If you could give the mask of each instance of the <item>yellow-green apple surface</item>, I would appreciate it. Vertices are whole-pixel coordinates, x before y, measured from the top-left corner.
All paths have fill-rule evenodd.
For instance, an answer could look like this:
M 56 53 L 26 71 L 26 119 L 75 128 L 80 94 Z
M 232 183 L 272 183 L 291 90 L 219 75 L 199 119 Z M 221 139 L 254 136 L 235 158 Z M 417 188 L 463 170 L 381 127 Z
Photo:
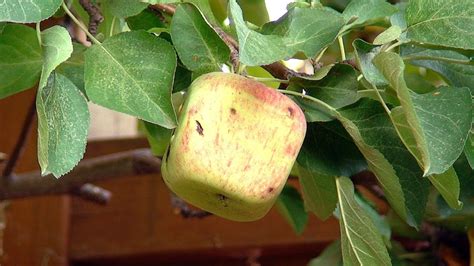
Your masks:
M 258 82 L 235 74 L 223 73 L 211 73 L 202 76 L 195 80 L 190 87 L 179 116 L 178 124 L 162 163 L 162 175 L 165 182 L 173 192 L 193 205 L 227 219 L 239 221 L 252 221 L 263 217 L 270 209 L 284 186 L 304 139 L 306 128 L 304 115 L 300 108 L 288 97 Z

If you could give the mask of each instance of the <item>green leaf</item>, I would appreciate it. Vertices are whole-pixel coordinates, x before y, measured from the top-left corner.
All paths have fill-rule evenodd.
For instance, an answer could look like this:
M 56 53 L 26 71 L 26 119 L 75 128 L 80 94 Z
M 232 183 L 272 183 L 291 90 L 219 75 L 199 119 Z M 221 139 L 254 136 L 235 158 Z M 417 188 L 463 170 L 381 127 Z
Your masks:
M 344 265 L 391 265 L 390 258 L 384 244 L 381 236 L 373 222 L 362 208 L 358 204 L 354 197 L 354 189 L 352 183 L 348 177 L 340 177 L 336 179 L 338 201 L 339 199 L 340 222 L 341 242 Z
M 471 128 L 466 144 L 464 148 L 464 153 L 466 157 L 468 162 L 472 169 L 474 169 L 474 134 L 472 126 L 471 127 Z
M 284 58 L 288 58 L 288 51 L 285 46 L 283 39 L 279 36 L 273 35 L 264 35 L 248 28 L 243 19 L 242 12 L 235 0 L 230 0 L 229 5 L 232 18 L 236 28 L 239 45 L 239 50 L 240 52 L 239 57 L 240 61 L 244 64 L 253 66 L 269 64 Z
M 176 127 L 176 117 L 171 102 L 171 92 L 176 63 L 176 56 L 172 47 L 168 42 L 143 31 L 134 31 L 118 34 L 108 39 L 102 44 L 97 44 L 88 49 L 85 55 L 85 86 L 89 99 L 98 104 L 113 110 L 133 115 L 139 118 L 168 128 Z
M 366 42 L 360 39 L 355 39 L 353 44 L 355 55 L 356 60 L 363 75 L 366 80 L 372 84 L 376 86 L 386 85 L 388 83 L 384 77 L 380 72 L 374 65 L 372 62 L 373 58 L 380 52 L 381 48 L 380 46 L 376 46 Z
M 48 80 L 49 76 L 56 68 L 58 66 L 63 62 L 67 60 L 71 55 L 73 51 L 72 41 L 68 32 L 66 29 L 60 26 L 54 26 L 41 32 L 41 36 L 43 57 L 43 64 L 41 76 L 39 84 L 39 88 L 45 87 Z
M 148 140 L 153 155 L 158 156 L 163 156 L 165 153 L 171 138 L 173 130 L 169 129 L 144 121 L 142 121 L 144 126 L 146 136 Z
M 305 168 L 311 163 L 311 158 L 304 155 L 302 155 L 300 160 L 304 167 L 298 167 L 297 172 L 299 176 L 299 180 L 302 187 L 302 192 L 304 200 L 304 206 L 307 211 L 313 212 L 316 216 L 322 220 L 324 220 L 331 216 L 336 207 L 337 202 L 335 182 L 335 177 L 330 175 L 322 174 L 310 168 L 309 169 Z
M 336 240 L 326 247 L 323 251 L 318 257 L 313 259 L 309 262 L 308 266 L 343 266 L 342 253 L 341 248 L 341 244 L 340 240 Z
M 67 173 L 82 159 L 86 146 L 89 123 L 89 113 L 86 99 L 74 85 L 73 83 L 63 76 L 53 72 L 49 78 L 46 86 L 39 88 L 36 101 L 38 117 L 38 160 L 40 164 L 43 176 L 51 172 L 55 177 L 59 177 Z
M 374 209 L 373 203 L 371 203 L 366 199 L 359 194 L 357 193 L 356 192 L 355 197 L 356 201 L 374 223 L 375 227 L 378 231 L 382 237 L 383 240 L 386 246 L 390 248 L 391 244 L 390 242 L 391 236 L 391 229 L 389 224 L 385 217 L 379 214 L 376 209 Z
M 140 13 L 134 16 L 128 17 L 126 20 L 127 24 L 131 30 L 148 30 L 154 28 L 165 28 L 166 26 L 157 15 L 155 12 L 149 9 L 145 9 Z
M 238 3 L 241 8 L 243 12 L 243 16 L 244 20 L 248 21 L 251 23 L 260 27 L 261 26 L 269 21 L 269 17 L 267 9 L 265 2 L 265 0 L 238 0 Z
M 332 106 L 333 108 L 338 109 L 347 106 L 356 102 L 359 98 L 357 90 L 358 85 L 357 80 L 357 75 L 354 69 L 350 66 L 346 64 L 337 64 L 330 67 L 325 77 L 321 78 L 315 76 L 309 77 L 291 77 L 288 89 L 299 91 L 304 90 L 306 94 L 318 99 Z M 290 96 L 303 110 L 307 122 L 323 122 L 332 120 L 333 118 L 322 112 L 316 107 L 313 106 L 313 102 L 305 98 L 294 96 Z
M 293 229 L 297 234 L 301 234 L 303 232 L 306 225 L 308 221 L 308 215 L 304 208 L 303 202 L 299 193 L 296 189 L 288 185 L 286 185 L 283 189 L 276 202 L 276 206 L 281 214 L 286 219 Z
M 428 220 L 430 221 L 456 231 L 465 231 L 474 226 L 474 204 L 472 204 L 474 201 L 474 172 L 468 163 L 465 157 L 461 156 L 453 165 L 459 179 L 460 187 L 460 200 L 464 203 L 461 210 L 455 210 L 448 206 L 445 201 L 438 201 L 439 212 L 438 216 L 432 217 Z
M 420 178 L 422 173 L 415 160 L 400 140 L 388 116 L 382 107 L 378 102 L 367 99 L 363 99 L 352 105 L 338 111 L 330 106 L 319 100 L 313 98 L 313 106 L 329 116 L 337 118 L 342 124 L 366 159 L 368 164 L 368 168 L 375 174 L 383 190 L 388 201 L 394 210 L 405 220 L 411 225 L 417 227 L 421 222 L 427 201 L 429 184 L 427 180 Z
M 0 34 L 0 94 L 1 99 L 32 87 L 38 80 L 41 72 L 42 64 L 42 60 L 41 49 L 36 36 L 35 30 L 24 25 L 12 24 L 6 24 Z
M 402 30 L 399 26 L 393 25 L 384 31 L 375 38 L 373 42 L 374 45 L 380 45 L 384 44 L 389 43 L 399 38 L 402 32 Z
M 229 49 L 214 30 L 210 26 L 202 16 L 199 10 L 193 4 L 182 4 L 177 7 L 171 23 L 171 35 L 175 49 L 184 65 L 190 70 L 202 73 L 221 70 L 222 64 L 228 60 L 230 52 Z
M 60 6 L 62 2 L 61 0 L 30 0 L 26 1 L 20 0 L 9 0 L 3 1 L 0 5 L 0 22 L 4 21 L 20 23 L 34 23 L 39 22 L 45 19 L 50 17 L 57 11 Z
M 71 57 L 67 60 L 59 65 L 56 69 L 56 72 L 64 76 L 74 83 L 77 88 L 86 96 L 84 85 L 84 54 L 87 48 L 81 44 L 73 42 L 73 51 Z
M 289 10 L 286 14 L 276 21 L 265 24 L 262 29 L 262 33 L 281 36 L 286 46 L 289 51 L 288 56 L 292 56 L 297 52 L 301 51 L 308 57 L 313 57 L 318 54 L 326 47 L 333 43 L 344 23 L 342 16 L 338 13 L 330 9 L 316 8 L 302 8 L 296 7 Z
M 275 78 L 267 71 L 263 68 L 258 66 L 249 66 L 245 68 L 245 70 L 248 75 L 255 77 L 266 78 L 270 79 L 270 80 Z M 268 87 L 277 89 L 280 85 L 280 83 L 275 81 L 262 81 L 261 83 L 265 84 Z
M 358 27 L 369 23 L 379 19 L 387 17 L 391 15 L 397 11 L 397 8 L 384 0 L 351 0 L 343 12 L 343 15 L 346 22 L 350 20 L 353 17 L 357 17 L 357 19 L 344 27 L 344 31 L 350 28 Z
M 441 174 L 432 175 L 428 177 L 431 182 L 440 193 L 450 207 L 457 210 L 461 209 L 463 204 L 459 200 L 460 186 L 458 177 L 453 167 L 450 167 L 447 171 Z
M 219 24 L 223 24 L 224 20 L 228 18 L 228 9 L 227 11 L 228 4 L 228 0 L 210 0 L 208 1 L 207 1 L 212 12 L 216 19 L 216 22 Z
M 472 65 L 470 58 L 462 54 L 455 51 L 445 50 L 435 50 L 413 45 L 403 45 L 400 49 L 400 53 L 405 60 L 409 60 L 412 64 L 430 69 L 441 74 L 448 82 L 450 84 L 457 87 L 465 87 L 474 88 L 474 65 Z
M 406 18 L 408 23 L 407 34 L 408 38 L 415 42 L 465 49 L 474 49 L 474 32 L 470 29 L 474 28 L 474 1 L 470 0 L 415 0 L 409 2 L 406 11 Z
M 301 51 L 310 57 L 314 56 L 327 46 L 333 42 L 344 23 L 342 16 L 336 12 L 325 9 L 311 9 L 295 7 L 279 20 L 265 25 L 262 30 L 263 34 L 255 31 L 248 28 L 243 18 L 241 9 L 235 0 L 231 0 L 229 4 L 231 13 L 236 29 L 239 42 L 240 57 L 240 61 L 244 64 L 253 66 L 269 64 L 276 61 L 289 58 L 299 51 Z
M 396 90 L 401 106 L 393 109 L 391 115 L 400 137 L 423 169 L 425 177 L 432 174 L 440 174 L 446 171 L 459 156 L 463 149 L 472 122 L 472 103 L 469 88 L 456 88 L 442 87 L 431 93 L 418 95 L 407 88 L 403 74 L 404 64 L 398 54 L 384 52 L 374 57 L 374 63 L 390 83 L 392 88 Z
M 167 4 L 172 3 L 181 2 L 181 0 L 141 0 L 141 2 L 143 2 L 151 4 Z
M 192 81 L 192 72 L 185 68 L 182 64 L 178 62 L 178 63 L 175 74 L 173 86 L 173 92 L 176 92 L 186 90 L 190 85 Z
M 148 4 L 138 0 L 102 0 L 103 3 L 107 5 L 110 11 L 113 15 L 117 17 L 122 18 L 133 16 L 138 14 L 144 10 L 148 5 Z
M 364 99 L 353 105 L 341 110 L 338 118 L 351 136 L 361 152 L 366 159 L 370 170 L 375 174 L 383 190 L 388 201 L 394 210 L 405 220 L 412 226 L 416 226 L 421 222 L 427 200 L 429 186 L 427 180 L 421 178 L 422 174 L 415 160 L 400 140 L 388 116 L 385 112 L 380 104 L 375 101 Z
M 345 131 L 338 122 L 332 122 L 323 124 L 315 123 L 309 123 L 304 143 L 298 156 L 297 161 L 298 165 L 297 169 L 305 203 L 306 210 L 314 212 L 321 219 L 327 219 L 333 212 L 337 203 L 335 180 L 336 176 L 346 175 L 349 176 L 357 173 L 367 168 L 364 158 Z

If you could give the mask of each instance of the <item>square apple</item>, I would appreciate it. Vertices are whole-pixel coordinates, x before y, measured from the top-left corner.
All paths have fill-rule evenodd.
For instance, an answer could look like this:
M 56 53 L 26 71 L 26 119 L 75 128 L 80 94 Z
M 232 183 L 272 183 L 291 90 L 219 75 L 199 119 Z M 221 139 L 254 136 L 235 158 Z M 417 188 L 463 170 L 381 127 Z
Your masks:
M 165 182 L 172 191 L 188 202 L 202 209 L 228 219 L 238 221 L 252 221 L 263 217 L 273 205 L 285 183 L 302 145 L 306 131 L 306 123 L 303 112 L 290 98 L 263 84 L 236 74 L 222 73 L 211 73 L 202 76 L 195 80 L 190 87 L 179 116 L 178 124 L 162 163 L 162 175 Z

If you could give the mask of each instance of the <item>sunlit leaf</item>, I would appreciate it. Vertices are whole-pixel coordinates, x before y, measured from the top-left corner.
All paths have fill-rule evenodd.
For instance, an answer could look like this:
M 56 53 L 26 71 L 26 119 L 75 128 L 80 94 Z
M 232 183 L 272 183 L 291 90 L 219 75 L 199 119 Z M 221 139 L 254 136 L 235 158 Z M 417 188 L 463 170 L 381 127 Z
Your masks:
M 7 0 L 0 3 L 0 22 L 5 21 L 21 23 L 30 23 L 39 22 L 45 19 L 50 17 L 57 11 L 60 6 L 62 2 L 61 0 L 26 0 L 28 1 L 20 0 Z
M 40 164 L 43 176 L 51 172 L 55 177 L 59 177 L 69 172 L 82 158 L 85 151 L 89 122 L 89 113 L 86 99 L 73 83 L 63 76 L 53 72 L 50 76 L 46 86 L 39 88 L 36 101 L 38 117 L 38 160 Z
M 180 59 L 187 68 L 192 71 L 196 71 L 202 73 L 220 70 L 223 63 L 227 61 L 230 53 L 229 49 L 216 33 L 209 25 L 195 6 L 191 4 L 182 4 L 177 7 L 171 23 L 171 35 L 175 49 L 176 49 Z
M 463 149 L 471 126 L 472 116 L 472 103 L 469 88 L 458 88 L 442 87 L 431 93 L 425 94 L 418 94 L 411 91 L 406 85 L 403 74 L 404 64 L 400 56 L 394 53 L 382 52 L 374 58 L 374 63 L 396 91 L 401 106 L 392 110 L 392 117 L 400 137 L 423 169 L 425 177 L 432 174 L 440 174 L 446 171 L 459 156 Z
M 474 1 L 470 0 L 415 0 L 410 1 L 406 9 L 406 19 L 408 23 L 407 34 L 408 38 L 416 42 L 457 48 L 466 49 L 474 49 L 474 33 L 471 28 L 474 28 Z
M 143 31 L 135 31 L 118 34 L 108 39 L 103 43 L 94 45 L 85 53 L 85 86 L 88 97 L 92 101 L 107 108 L 136 116 L 141 119 L 169 128 L 175 127 L 176 119 L 171 102 L 171 93 L 176 63 L 176 56 L 172 47 L 168 42 Z
M 66 29 L 60 26 L 54 26 L 41 32 L 41 40 L 43 63 L 42 71 L 40 80 L 39 85 L 40 88 L 46 86 L 47 81 L 52 71 L 63 62 L 67 60 L 71 55 L 73 51 L 72 41 L 68 32 Z

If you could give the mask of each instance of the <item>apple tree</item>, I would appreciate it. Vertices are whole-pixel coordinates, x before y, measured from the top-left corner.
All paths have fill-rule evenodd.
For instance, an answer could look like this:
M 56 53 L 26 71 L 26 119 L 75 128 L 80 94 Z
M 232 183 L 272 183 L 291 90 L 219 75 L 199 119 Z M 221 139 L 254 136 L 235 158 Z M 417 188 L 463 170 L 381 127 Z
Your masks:
M 474 0 L 414 0 L 398 1 L 372 0 L 297 0 L 287 6 L 287 12 L 277 20 L 270 21 L 264 1 L 256 0 L 159 0 L 31 1 L 5 0 L 0 5 L 0 100 L 33 87 L 37 96 L 28 114 L 38 116 L 38 157 L 41 173 L 12 176 L 23 144 L 21 140 L 4 167 L 0 198 L 4 199 L 50 193 L 68 193 L 78 186 L 104 177 L 131 174 L 137 164 L 146 166 L 144 172 L 161 172 L 168 186 L 185 200 L 212 213 L 235 220 L 254 220 L 263 216 L 274 203 L 297 233 L 302 233 L 310 214 L 324 220 L 334 215 L 339 221 L 341 236 L 309 265 L 392 265 L 431 264 L 445 259 L 437 253 L 439 245 L 448 237 L 474 241 L 472 200 L 474 196 L 474 136 L 472 132 L 472 91 L 474 87 Z M 80 163 L 86 148 L 89 122 L 88 101 L 136 117 L 150 144 L 151 151 L 138 151 Z M 306 68 L 290 69 L 284 61 L 296 58 Z M 463 260 L 463 247 L 452 247 Z M 429 242 L 425 247 L 416 246 L 420 241 Z M 285 184 L 289 175 L 294 182 Z

